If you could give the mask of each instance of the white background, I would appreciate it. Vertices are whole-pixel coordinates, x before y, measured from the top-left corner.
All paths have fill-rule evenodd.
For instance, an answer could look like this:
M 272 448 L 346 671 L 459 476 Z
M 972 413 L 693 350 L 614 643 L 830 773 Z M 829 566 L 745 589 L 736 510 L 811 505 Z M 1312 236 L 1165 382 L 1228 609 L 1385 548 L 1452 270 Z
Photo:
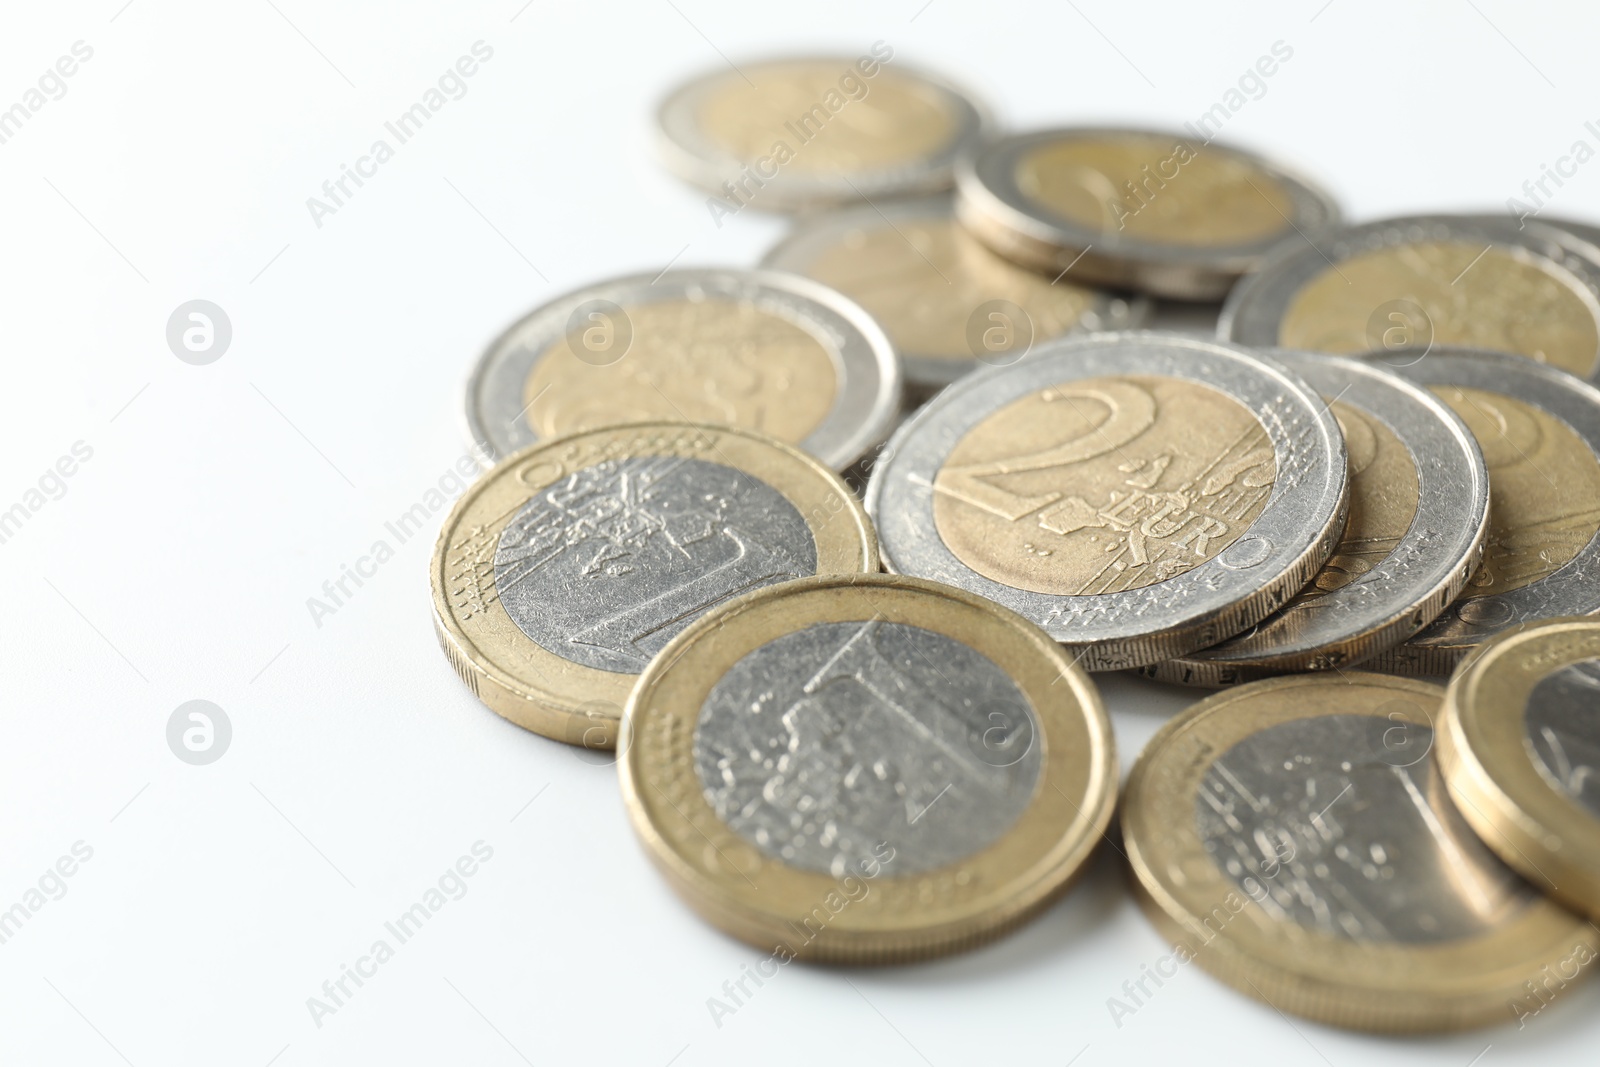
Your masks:
M 1592 1055 L 1600 987 L 1591 985 L 1529 1023 L 1437 1040 L 1387 1041 L 1285 1019 L 1189 967 L 1118 1028 L 1105 1001 L 1167 950 L 1128 896 L 1117 856 L 1107 850 L 1071 896 L 1013 937 L 959 958 L 878 972 L 789 967 L 718 1028 L 705 1001 L 760 955 L 693 919 L 647 866 L 620 807 L 612 769 L 505 723 L 472 700 L 434 646 L 425 573 L 432 532 L 411 541 L 319 629 L 305 601 L 358 557 L 462 455 L 459 385 L 488 338 L 535 303 L 609 274 L 680 264 L 752 264 L 783 224 L 747 211 L 718 230 L 698 195 L 659 170 L 650 141 L 653 100 L 682 75 L 786 48 L 861 53 L 876 40 L 972 85 L 1008 126 L 1123 120 L 1174 125 L 1205 112 L 1278 39 L 1295 54 L 1224 132 L 1320 177 L 1356 219 L 1427 209 L 1499 208 L 1600 119 L 1599 15 L 1591 4 L 1322 2 L 1032 4 L 957 0 L 764 4 L 653 0 L 625 5 L 509 1 L 439 4 L 99 0 L 74 4 L 10 4 L 0 39 L 0 108 L 16 102 L 79 39 L 95 54 L 0 152 L 0 328 L 4 354 L 0 510 L 12 505 L 79 439 L 94 455 L 0 552 L 5 733 L 0 749 L 0 909 L 12 905 L 79 839 L 94 854 L 0 951 L 0 1061 L 8 1064 L 733 1063 L 1239 1062 L 1453 1065 Z M 427 127 L 319 229 L 305 204 L 481 38 L 495 54 Z M 305 1004 L 480 839 L 495 852 L 454 900 L 319 1029 Z M 216 301 L 233 321 L 232 347 L 210 367 L 181 364 L 164 342 L 168 314 L 194 297 Z M 233 720 L 232 748 L 206 768 L 182 764 L 166 746 L 167 717 L 192 698 L 215 700 Z M 1125 761 L 1190 694 L 1111 677 L 1103 681 Z M 1568 181 L 1551 210 L 1600 218 L 1600 162 Z

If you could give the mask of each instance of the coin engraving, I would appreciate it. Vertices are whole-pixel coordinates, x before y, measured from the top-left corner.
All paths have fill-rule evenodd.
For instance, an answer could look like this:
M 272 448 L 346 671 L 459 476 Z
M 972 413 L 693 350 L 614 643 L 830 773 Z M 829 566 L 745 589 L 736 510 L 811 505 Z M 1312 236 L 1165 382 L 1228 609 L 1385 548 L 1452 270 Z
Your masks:
M 1195 820 L 1201 842 L 1218 866 L 1272 918 L 1345 940 L 1426 944 L 1461 940 L 1492 932 L 1532 899 L 1532 892 L 1479 841 L 1449 799 L 1432 755 L 1432 729 L 1413 703 L 1399 699 L 1395 716 L 1332 714 L 1279 722 L 1238 741 L 1210 765 L 1195 798 Z
M 706 800 L 721 820 L 748 842 L 789 866 L 839 876 L 872 858 L 874 846 L 886 841 L 894 847 L 896 874 L 927 871 L 968 858 L 998 840 L 1028 806 L 1042 771 L 1037 719 L 1026 697 L 1000 667 L 983 654 L 946 635 L 901 622 L 818 622 L 768 642 L 743 656 L 711 689 L 700 712 L 694 740 L 695 762 Z
M 523 634 L 548 651 L 585 666 L 620 673 L 637 673 L 660 647 L 706 610 L 740 593 L 817 572 L 817 546 L 805 519 L 781 493 L 753 476 L 710 460 L 676 456 L 638 456 L 600 462 L 574 471 L 533 495 L 503 527 L 493 557 L 494 593 Z
M 1277 342 L 1283 346 L 1339 353 L 1358 353 L 1373 349 L 1370 321 L 1375 308 L 1402 300 L 1420 308 L 1428 329 L 1426 341 L 1407 334 L 1409 344 L 1459 345 L 1518 353 L 1584 377 L 1594 369 L 1600 344 L 1599 307 L 1592 296 L 1568 283 L 1528 253 L 1484 243 L 1442 240 L 1399 244 L 1358 253 L 1326 267 L 1296 293 L 1282 316 Z
M 1600 658 L 1591 658 L 1562 667 L 1541 679 L 1530 692 L 1525 712 L 1525 742 L 1538 772 L 1558 791 L 1587 809 L 1592 814 L 1600 818 Z
M 1079 596 L 1138 589 L 1166 581 L 1217 556 L 1236 541 L 1263 510 L 1280 473 L 1266 429 L 1250 411 L 1218 390 L 1190 381 L 1154 376 L 1089 378 L 1038 390 L 1006 405 L 976 424 L 953 448 L 935 477 L 934 521 L 941 540 L 960 561 L 991 580 L 1040 593 Z

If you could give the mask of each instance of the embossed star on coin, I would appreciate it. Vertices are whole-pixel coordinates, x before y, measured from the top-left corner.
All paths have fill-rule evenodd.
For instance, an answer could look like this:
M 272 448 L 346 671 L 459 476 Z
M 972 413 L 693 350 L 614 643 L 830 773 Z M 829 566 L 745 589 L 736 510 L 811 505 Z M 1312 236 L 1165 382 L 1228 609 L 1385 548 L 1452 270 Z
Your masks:
M 991 252 L 954 221 L 950 196 L 933 196 L 806 216 L 764 259 L 763 266 L 805 275 L 831 286 L 862 305 L 882 325 L 900 353 L 910 386 L 938 388 L 983 365 L 1005 365 L 1022 357 L 1032 345 L 1075 330 L 1116 330 L 1139 325 L 1149 302 L 1117 297 L 1019 267 Z
M 657 421 L 586 431 L 531 447 L 509 457 L 462 495 L 445 523 L 433 552 L 432 581 L 436 631 L 449 660 L 475 695 L 495 711 L 529 730 L 588 748 L 612 748 L 628 691 L 652 655 L 701 613 L 739 594 L 781 581 L 813 575 L 877 570 L 877 555 L 871 527 L 860 505 L 838 477 L 798 450 L 752 431 Z
M 1351 508 L 1344 534 L 1333 556 L 1316 578 L 1284 607 L 1249 630 L 1215 646 L 1145 669 L 1150 676 L 1189 685 L 1221 686 L 1288 671 L 1337 669 L 1356 664 L 1412 636 L 1440 613 L 1464 587 L 1481 560 L 1489 512 L 1489 476 L 1474 436 L 1443 401 L 1372 362 L 1276 350 L 1271 355 L 1300 374 L 1328 400 L 1344 434 L 1351 471 Z
M 1512 626 L 1551 617 L 1600 613 L 1600 390 L 1549 366 L 1512 356 L 1437 346 L 1425 355 L 1419 350 L 1396 350 L 1383 361 L 1397 364 L 1395 372 L 1434 391 L 1468 426 L 1482 449 L 1490 479 L 1490 517 L 1483 563 L 1461 594 L 1432 624 L 1404 643 L 1367 661 L 1375 669 L 1430 675 L 1447 675 L 1475 645 Z
M 894 58 L 893 47 L 881 41 L 861 56 L 788 57 L 740 64 L 737 69 L 719 68 L 684 84 L 668 95 L 658 110 L 663 160 L 676 175 L 714 194 L 706 203 L 717 226 L 745 207 L 782 212 L 943 189 L 952 185 L 954 160 L 977 144 L 985 122 L 981 109 L 968 95 L 937 75 L 910 67 Z
M 1088 283 L 1136 288 L 1156 295 L 1188 300 L 1219 300 L 1237 279 L 1282 240 L 1314 241 L 1339 221 L 1338 208 L 1328 195 L 1279 166 L 1243 150 L 1196 139 L 1184 133 L 1110 128 L 1049 129 L 1001 138 L 964 163 L 958 171 L 958 216 L 979 238 L 1002 255 L 1051 274 L 1066 273 Z
M 1054 341 L 1013 365 L 970 376 L 949 387 L 898 430 L 868 483 L 867 506 L 876 521 L 886 568 L 949 583 L 1002 602 L 1074 648 L 1091 671 L 1138 667 L 1216 643 L 1264 618 L 1300 589 L 1326 562 L 1344 526 L 1348 498 L 1345 445 L 1333 414 L 1305 383 L 1282 365 L 1236 346 L 1172 334 L 1130 332 Z
M 1444 690 L 1420 681 L 1354 672 L 1338 677 L 1305 675 L 1250 683 L 1212 696 L 1170 722 L 1150 741 L 1131 773 L 1123 796 L 1122 825 L 1140 904 L 1180 953 L 1232 986 L 1281 1010 L 1340 1026 L 1391 1032 L 1451 1030 L 1513 1019 L 1524 1000 L 1536 1011 L 1583 973 L 1600 949 L 1600 932 L 1537 892 L 1481 843 L 1447 796 L 1433 743 Z
M 467 429 L 489 462 L 548 437 L 604 425 L 665 419 L 749 427 L 798 446 L 841 470 L 885 438 L 900 407 L 901 373 L 893 347 L 877 323 L 856 304 L 817 282 L 780 272 L 688 269 L 614 279 L 571 292 L 537 309 L 505 331 L 481 357 L 466 387 Z
M 1449 789 L 1469 824 L 1500 857 L 1541 890 L 1592 916 L 1600 917 L 1600 617 L 1545 620 L 1514 627 L 1481 646 L 1463 664 L 1450 683 L 1441 740 L 1441 764 Z
M 1477 216 L 1427 216 L 1392 219 L 1341 229 L 1310 247 L 1284 246 L 1237 286 L 1225 303 L 1218 334 L 1242 343 L 1350 354 L 1378 352 L 1393 366 L 1418 356 L 1392 350 L 1471 347 L 1515 353 L 1593 380 L 1600 370 L 1600 250 L 1574 234 L 1542 224 Z
M 629 700 L 620 776 L 630 817 L 650 857 L 675 889 L 709 922 L 775 955 L 838 962 L 896 962 L 969 947 L 1025 921 L 1067 887 L 1104 833 L 1114 804 L 1116 770 L 1110 728 L 1091 681 L 1046 634 L 992 603 L 950 587 L 896 576 L 815 577 L 762 590 L 709 613 L 678 636 L 648 667 Z

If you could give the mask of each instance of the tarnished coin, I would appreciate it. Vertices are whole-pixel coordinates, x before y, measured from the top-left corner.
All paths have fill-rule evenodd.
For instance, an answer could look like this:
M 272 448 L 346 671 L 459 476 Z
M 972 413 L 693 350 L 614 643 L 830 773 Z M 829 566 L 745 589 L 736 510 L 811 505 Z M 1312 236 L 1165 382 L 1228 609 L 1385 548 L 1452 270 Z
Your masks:
M 1054 341 L 1008 367 L 984 371 L 955 382 L 899 428 L 873 472 L 866 498 L 888 570 L 954 584 L 1007 605 L 1074 649 L 1090 671 L 1139 667 L 1212 645 L 1266 617 L 1309 581 L 1326 562 L 1344 526 L 1348 496 L 1346 452 L 1334 415 L 1305 383 L 1279 363 L 1230 344 L 1173 334 L 1130 332 Z
M 792 57 L 741 63 L 736 69 L 720 68 L 687 82 L 669 94 L 657 111 L 664 162 L 678 176 L 713 193 L 707 204 L 716 223 L 748 206 L 767 211 L 783 211 L 949 188 L 956 158 L 975 147 L 984 127 L 984 113 L 968 95 L 943 78 L 895 61 L 893 48 L 881 40 L 862 56 Z
M 1153 923 L 1177 944 L 1179 956 L 1277 1009 L 1341 1026 L 1391 1032 L 1463 1029 L 1532 1015 L 1580 975 L 1600 950 L 1600 932 L 1530 887 L 1478 840 L 1449 799 L 1432 749 L 1443 689 L 1419 681 L 1359 673 L 1262 680 L 1211 696 L 1168 723 L 1146 746 L 1125 786 L 1121 820 L 1137 896 Z
M 431 580 L 437 634 L 448 659 L 475 695 L 501 716 L 547 737 L 591 748 L 613 747 L 626 695 L 651 656 L 701 613 L 737 595 L 771 584 L 810 575 L 877 571 L 878 559 L 871 527 L 860 505 L 839 478 L 808 455 L 750 430 L 655 421 L 586 431 L 538 444 L 507 458 L 462 495 L 444 524 L 433 552 Z
M 1006 137 L 989 145 L 958 168 L 958 217 L 982 240 L 1004 256 L 1050 273 L 1066 272 L 1087 283 L 1126 287 L 1183 300 L 1218 300 L 1280 240 L 1314 241 L 1339 221 L 1339 209 L 1327 194 L 1258 155 L 1175 132 L 1104 128 L 1050 129 Z
M 1600 250 L 1565 231 L 1537 223 L 1478 216 L 1428 216 L 1386 220 L 1343 229 L 1318 241 L 1316 247 L 1286 245 L 1237 286 L 1226 301 L 1218 333 L 1241 343 L 1343 353 L 1385 352 L 1400 348 L 1473 347 L 1520 354 L 1593 380 L 1600 371 L 1600 263 L 1593 258 Z
M 786 962 L 794 957 L 845 963 L 897 962 L 971 947 L 1028 919 L 1071 883 L 1103 835 L 1114 805 L 1117 775 L 1111 730 L 1092 682 L 1047 635 L 991 602 L 946 586 L 901 577 L 840 575 L 791 582 L 749 595 L 699 619 L 652 661 L 630 697 L 619 771 L 628 813 L 652 861 L 702 918 Z
M 1298 373 L 1329 401 L 1346 441 L 1351 477 L 1351 511 L 1341 541 L 1322 572 L 1284 607 L 1249 630 L 1215 646 L 1145 669 L 1151 677 L 1191 685 L 1222 686 L 1288 671 L 1339 669 L 1359 662 L 1412 636 L 1435 618 L 1461 592 L 1481 560 L 1489 510 L 1488 476 L 1480 449 L 1470 431 L 1441 399 L 1374 364 L 1338 357 L 1273 350 L 1272 356 Z
M 1600 917 L 1600 617 L 1549 620 L 1517 626 L 1482 645 L 1463 664 L 1450 683 L 1440 737 L 1440 761 L 1445 780 L 1466 821 L 1499 857 L 1539 888 L 1589 916 Z
M 1075 330 L 1117 330 L 1139 325 L 1149 302 L 1132 301 L 1019 267 L 989 251 L 953 219 L 951 197 L 943 194 L 802 217 L 793 232 L 767 254 L 762 265 L 811 277 L 857 301 L 877 319 L 899 352 L 910 387 L 941 387 L 980 366 L 1015 363 L 1035 344 Z
M 1410 640 L 1367 661 L 1372 668 L 1411 674 L 1446 675 L 1473 646 L 1512 626 L 1545 618 L 1600 613 L 1600 390 L 1548 366 L 1500 354 L 1436 347 L 1429 353 L 1401 349 L 1383 358 L 1401 375 L 1434 391 L 1460 416 L 1479 442 L 1489 471 L 1491 501 L 1484 562 L 1461 594 L 1434 622 Z
M 467 427 L 487 463 L 542 439 L 605 425 L 665 419 L 749 427 L 803 448 L 837 470 L 849 465 L 888 434 L 900 409 L 901 375 L 894 349 L 880 327 L 858 305 L 815 281 L 773 271 L 688 269 L 613 279 L 571 292 L 533 311 L 504 332 L 481 357 L 467 385 Z

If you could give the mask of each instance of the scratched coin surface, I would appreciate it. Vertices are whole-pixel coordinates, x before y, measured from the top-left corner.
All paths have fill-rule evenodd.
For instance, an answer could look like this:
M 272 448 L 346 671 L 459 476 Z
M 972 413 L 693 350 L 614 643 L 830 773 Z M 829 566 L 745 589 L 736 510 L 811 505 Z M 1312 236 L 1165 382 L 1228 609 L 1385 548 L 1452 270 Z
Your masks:
M 1451 679 L 1441 734 L 1441 763 L 1447 784 L 1467 820 L 1486 844 L 1537 888 L 1592 916 L 1600 916 L 1600 617 L 1543 620 L 1514 627 L 1477 648 Z
M 1109 824 L 1117 778 L 1112 736 L 1092 681 L 1049 636 L 997 605 L 949 586 L 896 576 L 834 575 L 776 585 L 729 603 L 685 629 L 646 669 L 629 701 L 620 773 L 629 816 L 654 863 L 703 918 L 767 951 L 833 962 L 894 962 L 969 947 L 1025 921 L 1066 888 Z
M 662 155 L 667 167 L 681 178 L 708 191 L 707 208 L 717 226 L 746 207 L 767 211 L 789 211 L 949 188 L 956 159 L 976 145 L 985 125 L 984 111 L 968 94 L 940 76 L 909 66 L 895 58 L 893 47 L 880 40 L 860 56 L 802 56 L 740 63 L 737 69 L 722 67 L 684 83 L 667 96 L 657 112 Z
M 1125 842 L 1141 905 L 1181 954 L 1237 989 L 1283 1010 L 1341 1026 L 1379 1031 L 1447 1030 L 1510 1020 L 1525 998 L 1533 1010 L 1579 975 L 1600 949 L 1600 932 L 1536 891 L 1480 841 L 1447 795 L 1434 743 L 1444 690 L 1417 680 L 1351 672 L 1339 676 L 1303 675 L 1249 683 L 1209 697 L 1167 724 L 1142 752 L 1125 787 L 1122 815 Z M 1550 971 L 1564 976 L 1545 990 Z
M 1460 416 L 1480 445 L 1489 472 L 1491 504 L 1484 560 L 1460 596 L 1428 626 L 1405 642 L 1368 660 L 1373 669 L 1431 675 L 1447 675 L 1473 646 L 1510 627 L 1544 618 L 1600 613 L 1600 390 L 1549 366 L 1502 354 L 1436 347 L 1429 353 L 1400 349 L 1383 358 L 1399 374 L 1435 393 Z
M 571 292 L 529 313 L 494 341 L 476 365 L 466 389 L 467 428 L 487 463 L 543 439 L 606 425 L 666 419 L 747 427 L 803 448 L 837 470 L 846 467 L 887 436 L 900 408 L 901 372 L 892 344 L 867 312 L 837 292 L 809 279 L 773 271 L 687 269 L 613 279 Z
M 652 655 L 702 613 L 747 591 L 814 574 L 870 572 L 879 566 L 872 530 L 860 505 L 838 477 L 803 452 L 752 431 L 657 421 L 586 431 L 542 443 L 508 457 L 462 496 L 445 523 L 433 552 L 432 579 L 436 631 L 451 663 L 476 696 L 505 718 L 545 736 L 591 748 L 612 748 L 627 692 Z
M 1225 303 L 1218 334 L 1242 343 L 1352 354 L 1408 348 L 1470 347 L 1516 353 L 1592 380 L 1600 371 L 1600 250 L 1574 233 L 1543 224 L 1480 216 L 1430 216 L 1385 220 L 1338 230 L 1313 248 L 1285 246 L 1240 283 Z
M 1052 341 L 1011 366 L 978 373 L 951 385 L 899 429 L 874 470 L 866 496 L 888 570 L 955 584 L 1008 606 L 1074 648 L 1091 671 L 1139 667 L 1217 643 L 1263 619 L 1309 581 L 1330 555 L 1344 525 L 1348 497 L 1345 447 L 1336 420 L 1324 402 L 1295 374 L 1274 360 L 1228 344 L 1173 334 L 1131 332 Z
M 855 300 L 878 320 L 900 353 L 909 386 L 938 388 L 981 366 L 1014 363 L 1035 344 L 1069 332 L 1115 330 L 1138 326 L 1149 305 L 1021 268 L 991 252 L 954 220 L 951 197 L 945 195 L 901 200 L 802 217 L 795 229 L 765 256 L 763 266 L 810 276 Z
M 963 223 L 1000 254 L 1053 275 L 1062 271 L 1084 282 L 1140 289 L 1154 295 L 1186 300 L 1218 300 L 1277 243 L 1288 239 L 1315 240 L 1339 222 L 1339 209 L 1327 194 L 1281 167 L 1250 153 L 1178 132 L 1078 127 L 1017 134 L 994 141 L 959 167 L 958 213 Z
M 1315 579 L 1273 615 L 1221 644 L 1144 669 L 1151 677 L 1187 684 L 1219 687 L 1287 671 L 1343 669 L 1408 639 L 1434 619 L 1465 586 L 1481 559 L 1489 512 L 1489 482 L 1483 456 L 1471 432 L 1441 399 L 1375 364 L 1331 356 L 1273 350 L 1273 356 L 1298 373 L 1330 403 L 1346 442 L 1351 474 L 1351 512 L 1337 549 Z

